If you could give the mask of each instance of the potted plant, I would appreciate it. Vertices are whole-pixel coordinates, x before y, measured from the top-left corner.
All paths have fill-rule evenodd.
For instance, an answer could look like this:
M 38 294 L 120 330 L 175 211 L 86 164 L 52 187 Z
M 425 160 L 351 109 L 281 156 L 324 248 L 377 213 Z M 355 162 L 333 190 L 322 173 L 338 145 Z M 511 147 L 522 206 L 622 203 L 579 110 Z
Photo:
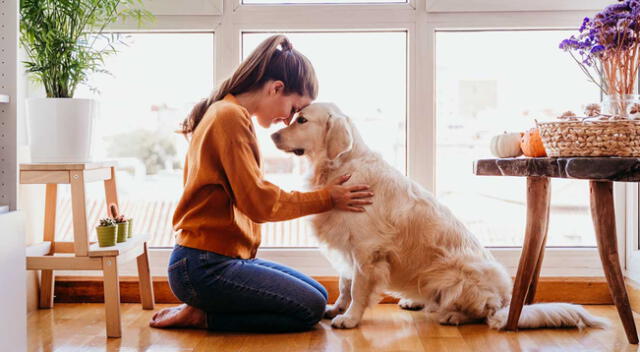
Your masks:
M 114 218 L 114 221 L 118 228 L 117 237 L 117 243 L 121 243 L 126 241 L 128 237 L 128 230 L 129 226 L 126 217 L 122 214 Z
M 73 98 L 77 86 L 81 83 L 86 83 L 88 75 L 93 72 L 106 72 L 102 67 L 105 57 L 116 52 L 116 45 L 123 42 L 118 34 L 105 34 L 105 27 L 119 19 L 136 18 L 139 24 L 145 19 L 152 18 L 151 13 L 141 8 L 141 0 L 20 0 L 20 44 L 25 49 L 28 60 L 24 62 L 29 76 L 44 86 L 46 98 L 27 99 L 28 127 L 32 162 L 83 162 L 91 160 L 91 140 L 96 108 L 96 102 L 92 99 L 83 99 Z M 99 46 L 95 45 L 98 38 L 106 44 Z
M 131 238 L 133 235 L 133 218 L 129 218 L 127 219 L 128 225 L 128 238 Z
M 636 79 L 638 75 L 640 64 L 640 1 L 634 0 L 624 0 L 606 7 L 591 18 L 584 18 L 578 34 L 564 40 L 560 44 L 560 49 L 567 51 L 591 81 L 597 85 L 605 96 L 603 102 L 604 114 L 609 114 L 613 118 L 629 118 L 631 107 L 638 102 Z
M 118 231 L 115 221 L 111 218 L 104 218 L 99 220 L 99 224 L 96 228 L 99 246 L 104 247 L 114 246 L 116 243 L 116 239 Z

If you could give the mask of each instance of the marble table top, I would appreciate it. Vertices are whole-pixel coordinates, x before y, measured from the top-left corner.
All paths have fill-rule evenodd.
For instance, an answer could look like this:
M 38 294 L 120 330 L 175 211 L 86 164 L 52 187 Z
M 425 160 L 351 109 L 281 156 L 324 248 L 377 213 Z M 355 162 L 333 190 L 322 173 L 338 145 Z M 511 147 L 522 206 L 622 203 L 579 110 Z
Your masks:
M 640 182 L 640 158 L 628 157 L 547 157 L 537 158 L 520 157 L 516 158 L 505 158 L 483 159 L 474 161 L 474 174 L 488 176 L 519 176 L 523 177 L 532 176 L 579 179 L 605 181 Z

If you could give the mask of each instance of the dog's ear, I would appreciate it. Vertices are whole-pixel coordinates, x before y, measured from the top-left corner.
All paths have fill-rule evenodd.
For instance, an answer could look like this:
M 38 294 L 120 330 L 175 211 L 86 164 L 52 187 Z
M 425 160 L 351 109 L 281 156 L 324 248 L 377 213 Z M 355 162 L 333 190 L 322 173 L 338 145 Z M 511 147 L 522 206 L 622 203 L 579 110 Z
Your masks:
M 327 131 L 325 139 L 325 144 L 327 147 L 327 156 L 329 160 L 334 160 L 343 154 L 351 150 L 353 144 L 353 140 L 348 122 L 346 117 L 337 115 L 330 115 L 327 124 Z

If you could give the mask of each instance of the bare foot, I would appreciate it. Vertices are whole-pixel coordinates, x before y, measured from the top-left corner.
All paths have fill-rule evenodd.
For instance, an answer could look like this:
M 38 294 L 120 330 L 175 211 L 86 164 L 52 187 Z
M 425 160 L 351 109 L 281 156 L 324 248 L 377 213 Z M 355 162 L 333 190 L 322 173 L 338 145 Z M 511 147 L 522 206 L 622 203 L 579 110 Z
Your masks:
M 154 314 L 149 324 L 151 327 L 160 328 L 183 328 L 187 327 L 202 328 L 206 328 L 206 317 L 205 312 L 200 309 L 184 304 L 180 305 L 180 306 L 162 309 Z

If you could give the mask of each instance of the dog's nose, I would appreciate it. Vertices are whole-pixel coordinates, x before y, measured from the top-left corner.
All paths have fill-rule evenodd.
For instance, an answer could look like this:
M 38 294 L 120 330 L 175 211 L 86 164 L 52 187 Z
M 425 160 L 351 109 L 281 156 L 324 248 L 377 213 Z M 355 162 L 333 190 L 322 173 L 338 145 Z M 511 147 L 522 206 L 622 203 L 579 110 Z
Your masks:
M 280 142 L 281 139 L 281 135 L 280 134 L 276 132 L 271 135 L 272 140 L 276 143 Z

